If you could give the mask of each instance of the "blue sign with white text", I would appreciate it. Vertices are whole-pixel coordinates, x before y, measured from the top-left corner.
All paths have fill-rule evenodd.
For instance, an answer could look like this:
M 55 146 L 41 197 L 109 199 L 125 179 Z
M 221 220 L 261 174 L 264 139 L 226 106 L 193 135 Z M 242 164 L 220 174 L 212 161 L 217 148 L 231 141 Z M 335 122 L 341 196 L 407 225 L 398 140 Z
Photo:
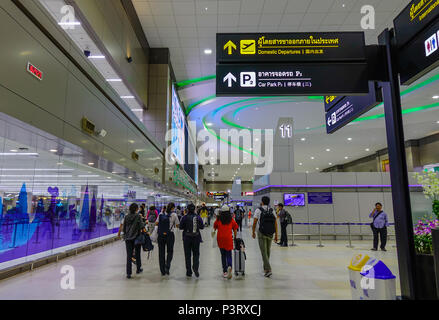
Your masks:
M 331 204 L 333 203 L 332 192 L 308 192 L 308 204 Z

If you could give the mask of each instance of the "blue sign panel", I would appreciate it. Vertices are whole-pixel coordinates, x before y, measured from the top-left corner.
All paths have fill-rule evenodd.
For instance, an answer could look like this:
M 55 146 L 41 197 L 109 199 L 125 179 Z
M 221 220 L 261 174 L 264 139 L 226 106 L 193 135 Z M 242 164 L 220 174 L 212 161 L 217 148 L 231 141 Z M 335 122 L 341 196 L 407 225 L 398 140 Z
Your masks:
M 333 133 L 346 125 L 382 102 L 381 91 L 376 90 L 375 83 L 371 81 L 369 84 L 369 94 L 365 96 L 347 96 L 343 99 L 339 100 L 336 105 L 331 108 L 326 114 L 326 125 L 327 133 L 329 134 Z
M 332 192 L 308 192 L 308 204 L 331 204 L 333 203 Z

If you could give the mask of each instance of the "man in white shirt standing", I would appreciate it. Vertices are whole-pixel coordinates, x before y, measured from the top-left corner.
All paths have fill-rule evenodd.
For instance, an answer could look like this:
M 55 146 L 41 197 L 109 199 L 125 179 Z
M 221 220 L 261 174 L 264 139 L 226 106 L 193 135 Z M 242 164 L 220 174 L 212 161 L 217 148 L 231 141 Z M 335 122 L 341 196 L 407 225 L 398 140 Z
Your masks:
M 256 228 L 258 228 L 258 241 L 263 261 L 264 275 L 266 277 L 270 277 L 272 274 L 271 266 L 269 262 L 272 240 L 273 242 L 273 233 L 274 235 L 274 241 L 277 242 L 278 240 L 278 231 L 276 217 L 274 213 L 272 208 L 269 207 L 270 202 L 270 198 L 266 196 L 262 197 L 261 207 L 255 210 L 253 223 L 252 234 L 253 239 L 257 238 L 256 237 Z

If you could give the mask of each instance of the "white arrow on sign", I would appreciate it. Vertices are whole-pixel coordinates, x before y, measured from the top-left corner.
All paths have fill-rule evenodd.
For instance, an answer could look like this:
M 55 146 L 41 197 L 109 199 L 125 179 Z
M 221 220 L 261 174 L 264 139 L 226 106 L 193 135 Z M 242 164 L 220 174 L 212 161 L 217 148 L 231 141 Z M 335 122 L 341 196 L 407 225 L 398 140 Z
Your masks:
M 232 83 L 237 81 L 236 77 L 231 73 L 230 72 L 224 77 L 223 82 L 228 82 L 228 86 L 229 88 L 232 87 Z
M 331 126 L 332 122 L 331 118 L 328 118 L 327 125 L 330 126 Z

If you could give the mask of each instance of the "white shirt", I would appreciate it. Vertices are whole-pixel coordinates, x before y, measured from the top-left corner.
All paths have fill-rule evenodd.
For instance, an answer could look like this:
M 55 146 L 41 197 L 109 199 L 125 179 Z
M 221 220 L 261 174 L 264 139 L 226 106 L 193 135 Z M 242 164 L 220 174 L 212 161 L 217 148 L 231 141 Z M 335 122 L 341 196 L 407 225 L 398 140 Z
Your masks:
M 172 212 L 170 218 L 170 232 L 173 232 L 177 224 L 179 224 L 179 219 L 177 214 L 175 213 L 177 212 Z M 167 213 L 160 213 L 159 215 L 159 216 Z M 159 220 L 157 218 L 157 225 Z

